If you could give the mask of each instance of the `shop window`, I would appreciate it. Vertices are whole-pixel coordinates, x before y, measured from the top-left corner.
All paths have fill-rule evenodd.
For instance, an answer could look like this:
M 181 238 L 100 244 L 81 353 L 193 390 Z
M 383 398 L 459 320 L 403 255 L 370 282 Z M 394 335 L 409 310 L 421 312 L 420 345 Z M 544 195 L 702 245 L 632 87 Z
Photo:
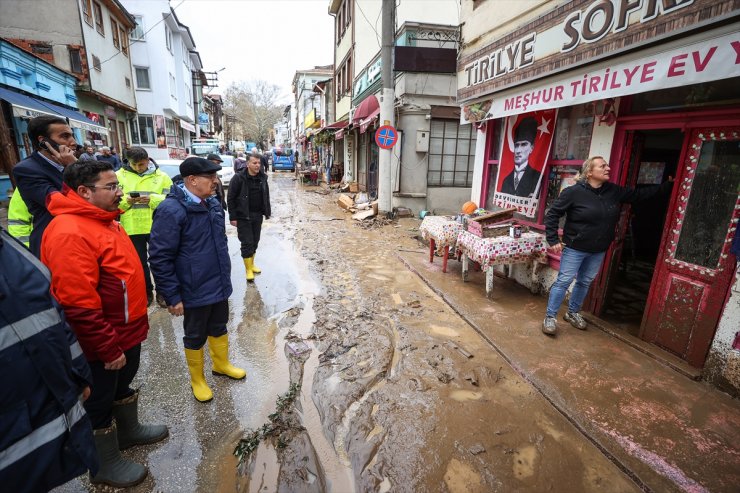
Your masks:
M 484 163 L 485 167 L 485 176 L 484 174 L 485 183 L 483 188 L 486 192 L 485 200 L 480 206 L 490 210 L 494 209 L 493 200 L 495 189 L 495 182 L 498 171 L 500 156 L 501 158 L 501 148 L 503 137 L 503 131 L 505 119 L 502 118 L 489 121 L 487 125 L 487 136 L 486 140 L 487 150 Z
M 578 161 L 582 162 L 588 158 L 594 123 L 593 104 L 585 104 L 558 109 L 557 120 L 554 138 L 552 143 L 551 156 L 552 161 Z
M 177 147 L 177 126 L 174 120 L 165 117 L 166 141 L 168 147 Z
M 100 4 L 96 2 L 93 2 L 93 11 L 96 29 L 100 34 L 104 36 L 105 32 L 104 28 L 103 19 L 102 8 Z
M 455 120 L 431 119 L 427 182 L 428 186 L 463 187 L 470 187 L 472 183 L 473 170 L 477 130 L 474 125 L 461 125 Z
M 151 89 L 148 68 L 139 67 L 135 67 L 136 85 L 136 89 L 140 89 L 149 90 Z
M 142 16 L 135 15 L 134 17 L 136 25 L 129 35 L 132 40 L 143 41 L 145 36 L 143 21 Z

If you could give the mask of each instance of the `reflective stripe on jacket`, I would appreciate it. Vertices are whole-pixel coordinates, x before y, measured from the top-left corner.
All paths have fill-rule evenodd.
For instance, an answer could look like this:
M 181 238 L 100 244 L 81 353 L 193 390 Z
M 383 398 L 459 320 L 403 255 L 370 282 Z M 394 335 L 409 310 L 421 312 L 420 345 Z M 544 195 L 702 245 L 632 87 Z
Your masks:
M 8 233 L 29 247 L 30 235 L 33 229 L 33 217 L 29 211 L 19 192 L 16 191 L 12 196 L 9 203 L 8 214 Z
M 124 196 L 119 207 L 124 211 L 120 218 L 121 224 L 128 235 L 149 234 L 152 226 L 152 215 L 155 208 L 164 200 L 172 185 L 172 181 L 168 175 L 158 169 L 140 175 L 125 166 L 116 172 L 119 182 L 124 192 Z M 148 193 L 149 199 L 149 204 L 129 204 L 126 200 L 126 196 L 131 192 Z
M 0 230 L 0 374 L 6 376 L 0 390 L 0 484 L 3 491 L 25 492 L 47 491 L 91 469 L 95 474 L 98 466 L 90 422 L 79 399 L 82 388 L 91 385 L 92 377 L 79 345 L 68 325 L 60 308 L 51 295 L 49 287 L 50 274 L 46 267 L 18 242 L 10 237 L 4 230 Z

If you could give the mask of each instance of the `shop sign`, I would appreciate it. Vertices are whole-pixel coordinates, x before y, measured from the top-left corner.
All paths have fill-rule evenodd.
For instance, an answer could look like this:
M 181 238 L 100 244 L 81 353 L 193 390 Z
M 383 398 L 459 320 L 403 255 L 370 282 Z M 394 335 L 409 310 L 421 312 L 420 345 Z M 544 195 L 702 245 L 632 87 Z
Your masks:
M 313 126 L 316 121 L 316 111 L 314 107 L 306 116 L 304 119 L 304 128 L 307 129 Z
M 180 124 L 181 128 L 187 131 L 194 133 L 196 132 L 195 126 L 192 124 L 183 120 L 180 120 Z
M 556 108 L 509 117 L 507 120 L 502 152 L 495 184 L 494 205 L 503 208 L 516 208 L 520 214 L 531 218 L 535 217 L 538 207 L 540 189 L 546 181 L 545 172 L 547 157 L 550 153 L 557 113 Z
M 354 87 L 353 97 L 357 97 L 360 95 L 381 77 L 381 59 L 378 59 L 359 75 Z
M 678 23 L 684 29 L 706 22 L 701 3 L 694 0 L 574 0 L 568 9 L 555 10 L 544 16 L 540 16 L 525 26 L 507 35 L 502 36 L 502 41 L 494 43 L 483 50 L 484 54 L 473 59 L 464 56 L 458 68 L 458 74 L 461 100 L 469 99 L 485 87 L 491 92 L 538 77 L 542 77 L 551 72 L 560 72 L 571 66 L 577 66 L 592 58 L 600 58 L 627 48 L 632 49 L 653 40 Z M 732 2 L 728 0 L 717 0 L 717 11 L 712 13 L 715 20 L 721 19 L 723 13 L 732 11 Z
M 499 93 L 482 101 L 464 105 L 461 115 L 461 123 L 468 123 L 544 109 L 570 106 L 587 102 L 735 77 L 740 76 L 740 33 L 733 33 L 615 65 L 606 62 L 590 67 L 590 71 L 539 85 L 531 85 L 524 89 Z
M 198 123 L 201 125 L 208 125 L 209 123 L 209 114 L 204 112 L 200 112 L 198 115 Z

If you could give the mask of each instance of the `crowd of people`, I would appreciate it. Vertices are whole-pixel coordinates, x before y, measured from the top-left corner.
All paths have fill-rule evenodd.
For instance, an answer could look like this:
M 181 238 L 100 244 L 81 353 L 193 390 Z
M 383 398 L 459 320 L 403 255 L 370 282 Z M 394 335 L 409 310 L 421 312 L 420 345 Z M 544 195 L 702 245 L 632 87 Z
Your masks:
M 149 331 L 148 307 L 155 300 L 173 316 L 184 316 L 184 350 L 194 399 L 204 403 L 214 398 L 204 375 L 204 347 L 208 345 L 214 375 L 242 380 L 247 373 L 230 362 L 227 327 L 232 289 L 223 191 L 219 189 L 220 158 L 189 157 L 182 162 L 174 183 L 140 147 L 129 148 L 123 163 L 110 149 L 79 145 L 65 119 L 44 115 L 29 121 L 28 134 L 36 150 L 12 169 L 17 188 L 9 212 L 9 231 L 0 230 L 0 370 L 16 376 L 0 390 L 0 483 L 10 491 L 47 491 L 89 470 L 91 482 L 126 488 L 140 483 L 148 476 L 147 467 L 124 458 L 119 450 L 164 440 L 169 434 L 166 424 L 142 424 L 138 417 L 139 390 L 130 387 L 139 369 L 141 346 Z M 246 167 L 235 175 L 228 193 L 229 222 L 237 228 L 248 281 L 261 271 L 253 264 L 263 218 L 270 216 L 269 190 L 259 154 L 249 154 Z

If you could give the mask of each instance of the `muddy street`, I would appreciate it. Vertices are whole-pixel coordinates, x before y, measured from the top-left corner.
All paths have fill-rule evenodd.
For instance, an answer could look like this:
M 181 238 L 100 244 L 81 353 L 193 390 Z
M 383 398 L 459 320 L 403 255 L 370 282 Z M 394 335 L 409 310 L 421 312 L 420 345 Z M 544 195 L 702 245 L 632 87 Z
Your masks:
M 157 307 L 150 309 L 151 332 L 143 347 L 142 366 L 135 384 L 141 387 L 141 419 L 168 424 L 171 436 L 163 443 L 126 450 L 123 455 L 148 464 L 150 477 L 133 491 L 339 491 L 582 491 L 639 491 L 638 487 L 523 378 L 457 314 L 397 257 L 398 250 L 423 253 L 423 246 L 415 239 L 418 220 L 406 219 L 375 229 L 362 229 L 333 203 L 336 195 L 296 184 L 291 174 L 271 174 L 273 217 L 265 223 L 256 261 L 264 271 L 252 285 L 245 282 L 235 229 L 228 227 L 234 289 L 229 327 L 233 362 L 247 370 L 246 381 L 215 380 L 205 368 L 215 399 L 203 405 L 192 398 L 182 347 L 182 320 Z M 238 469 L 234 449 L 249 430 L 256 430 L 275 419 L 276 400 L 288 394 L 292 384 L 300 384 L 273 438 L 256 443 L 249 460 Z M 56 490 L 61 492 L 100 491 L 82 477 Z

